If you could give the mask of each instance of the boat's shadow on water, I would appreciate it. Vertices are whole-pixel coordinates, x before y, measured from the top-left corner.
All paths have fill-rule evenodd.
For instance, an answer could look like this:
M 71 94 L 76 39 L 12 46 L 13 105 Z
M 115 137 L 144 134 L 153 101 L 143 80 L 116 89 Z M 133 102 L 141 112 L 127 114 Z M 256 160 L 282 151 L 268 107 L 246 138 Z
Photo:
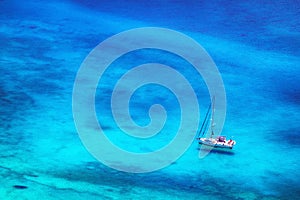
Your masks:
M 235 153 L 235 152 L 231 150 L 215 149 L 210 149 L 212 150 L 208 149 L 203 149 L 197 148 L 198 151 L 201 151 L 205 153 L 220 154 L 233 156 Z

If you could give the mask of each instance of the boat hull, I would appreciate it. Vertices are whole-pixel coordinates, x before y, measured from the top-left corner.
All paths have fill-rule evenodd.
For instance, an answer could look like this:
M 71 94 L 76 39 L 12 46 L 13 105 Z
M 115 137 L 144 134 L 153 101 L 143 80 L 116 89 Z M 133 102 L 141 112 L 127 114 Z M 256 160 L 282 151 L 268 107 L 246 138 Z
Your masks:
M 199 140 L 199 144 L 202 145 L 203 145 L 215 148 L 224 149 L 232 149 L 235 144 L 235 141 L 230 141 L 218 142 L 218 141 L 214 139 L 200 138 Z

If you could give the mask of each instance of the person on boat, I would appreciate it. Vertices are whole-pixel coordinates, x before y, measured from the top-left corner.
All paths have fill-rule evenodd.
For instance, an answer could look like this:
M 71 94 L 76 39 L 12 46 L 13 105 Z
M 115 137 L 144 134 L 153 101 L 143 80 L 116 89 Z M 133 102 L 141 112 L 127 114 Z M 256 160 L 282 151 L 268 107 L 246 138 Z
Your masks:
M 226 139 L 224 136 L 219 136 L 218 138 L 218 142 L 222 142 L 225 143 Z

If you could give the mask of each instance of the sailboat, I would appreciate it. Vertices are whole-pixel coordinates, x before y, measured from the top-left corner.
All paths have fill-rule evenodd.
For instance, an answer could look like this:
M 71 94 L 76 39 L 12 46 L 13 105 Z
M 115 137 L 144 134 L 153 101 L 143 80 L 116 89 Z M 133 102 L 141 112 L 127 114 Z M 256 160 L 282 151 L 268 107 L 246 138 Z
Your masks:
M 205 118 L 198 135 L 197 139 L 200 145 L 210 146 L 211 147 L 215 148 L 232 149 L 236 143 L 236 141 L 231 139 L 227 140 L 226 137 L 227 136 L 219 136 L 215 138 L 214 135 L 214 130 L 215 122 L 214 124 L 215 104 L 215 98 L 214 96 L 212 102 L 210 105 L 207 111 Z M 204 137 L 203 137 L 206 131 L 208 125 L 209 120 L 208 118 L 210 112 L 211 114 L 210 132 L 210 136 L 208 138 Z

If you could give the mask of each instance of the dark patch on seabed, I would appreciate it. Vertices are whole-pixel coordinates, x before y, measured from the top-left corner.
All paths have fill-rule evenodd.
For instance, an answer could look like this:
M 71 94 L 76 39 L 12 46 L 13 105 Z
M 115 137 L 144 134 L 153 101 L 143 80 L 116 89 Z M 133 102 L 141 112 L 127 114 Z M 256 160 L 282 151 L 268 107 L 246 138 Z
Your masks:
M 295 104 L 299 106 L 300 104 L 300 85 L 298 84 L 300 81 L 300 74 L 295 72 L 293 68 L 292 70 L 294 71 L 288 73 L 287 75 L 287 72 L 282 72 L 280 71 L 273 75 L 271 80 L 272 82 L 272 87 L 274 87 L 274 92 L 275 90 L 278 99 L 286 103 L 288 103 Z
M 299 180 L 292 180 L 288 178 L 285 177 L 285 174 L 280 174 L 280 173 L 269 170 L 267 170 L 265 174 L 265 176 L 264 185 L 267 186 L 272 189 L 272 190 L 275 195 L 276 199 L 284 200 L 299 199 L 300 195 L 300 193 Z M 277 179 L 273 179 L 270 177 L 277 177 Z
M 223 199 L 238 199 L 238 195 L 244 188 L 234 187 L 225 179 L 212 177 L 208 174 L 204 173 L 199 173 L 188 175 L 189 174 L 177 176 L 166 173 L 161 171 L 144 174 L 134 174 L 126 173 L 110 169 L 97 162 L 88 162 L 81 166 L 77 166 L 74 168 L 65 168 L 61 170 L 57 169 L 51 172 L 47 171 L 47 174 L 58 178 L 62 178 L 72 182 L 81 181 L 101 186 L 102 185 L 110 186 L 113 188 L 119 188 L 121 192 L 136 187 L 142 187 L 168 193 L 174 193 L 174 195 L 181 191 L 191 195 L 194 195 L 198 193 L 209 195 L 215 195 L 216 198 L 220 198 L 220 194 Z M 261 194 L 261 192 L 253 188 L 247 188 L 247 192 L 254 194 L 257 196 L 272 197 L 272 195 Z
M 48 80 L 45 78 L 32 78 L 28 80 L 24 83 L 24 85 L 26 88 L 30 88 L 31 92 L 40 93 L 46 94 L 46 95 L 50 96 L 54 94 L 61 94 L 61 92 L 63 89 L 64 88 L 60 85 L 50 80 Z
M 295 128 L 289 128 L 291 129 L 286 129 L 277 131 L 275 134 L 271 134 L 273 133 L 271 131 L 269 137 L 268 135 L 268 140 L 272 141 L 273 142 L 277 142 L 281 144 L 295 146 L 300 146 L 300 130 Z
M 14 185 L 13 187 L 16 189 L 27 189 L 28 187 L 29 186 L 21 185 Z
M 22 89 L 17 89 L 13 87 L 9 89 L 4 86 L 0 86 L 0 144 L 4 149 L 8 148 L 9 151 L 3 154 L 13 154 L 11 153 L 20 149 L 15 147 L 22 142 L 25 136 L 23 132 L 17 128 L 26 123 L 27 119 L 26 115 L 28 114 L 27 111 L 34 109 L 36 105 L 34 99 L 26 93 L 21 90 Z
M 285 90 L 281 93 L 283 94 L 282 97 L 284 100 L 289 102 L 292 103 L 296 104 L 300 106 L 300 88 L 298 89 L 294 87 L 296 86 L 291 86 L 291 87 L 287 89 L 283 89 Z
M 1 123 L 14 120 L 15 119 L 19 117 L 19 114 L 25 111 L 34 107 L 34 100 L 27 93 L 20 91 L 7 90 L 1 86 L 0 87 L 0 113 L 1 113 L 0 117 Z

